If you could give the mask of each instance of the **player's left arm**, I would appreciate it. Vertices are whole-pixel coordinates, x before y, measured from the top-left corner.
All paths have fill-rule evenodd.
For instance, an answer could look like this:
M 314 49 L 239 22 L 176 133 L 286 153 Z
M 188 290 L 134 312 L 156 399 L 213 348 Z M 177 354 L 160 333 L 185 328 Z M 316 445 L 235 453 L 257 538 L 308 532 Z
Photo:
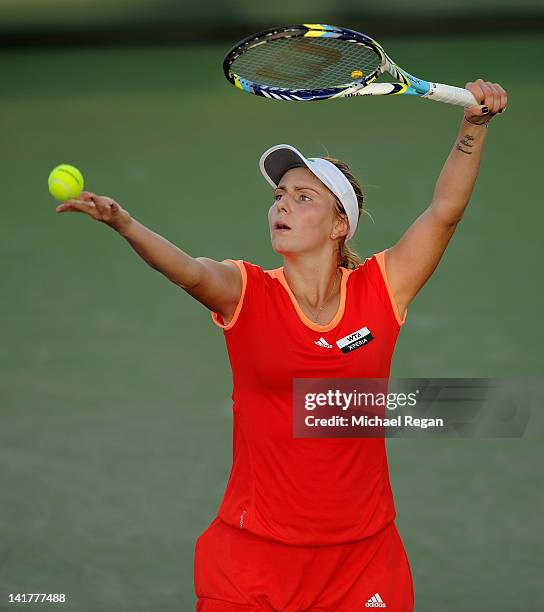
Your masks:
M 487 125 L 493 116 L 503 111 L 507 105 L 507 92 L 498 84 L 480 80 L 467 83 L 465 87 L 470 90 L 480 104 L 465 109 L 461 126 L 453 147 L 443 167 L 436 184 L 431 204 L 414 222 L 395 245 L 385 252 L 386 273 L 395 299 L 399 315 L 403 317 L 406 308 L 431 275 L 437 266 L 468 204 L 477 176 L 487 129 Z

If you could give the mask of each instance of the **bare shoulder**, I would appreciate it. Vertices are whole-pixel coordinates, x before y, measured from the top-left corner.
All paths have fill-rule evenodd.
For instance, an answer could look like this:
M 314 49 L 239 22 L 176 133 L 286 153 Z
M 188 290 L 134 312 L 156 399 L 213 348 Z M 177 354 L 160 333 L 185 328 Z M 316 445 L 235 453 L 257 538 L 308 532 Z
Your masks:
M 196 259 L 201 266 L 198 285 L 185 290 L 209 309 L 222 315 L 226 315 L 235 309 L 241 295 L 243 287 L 242 273 L 238 264 L 231 260 L 218 261 L 205 257 L 197 257 Z
M 200 262 L 206 272 L 210 274 L 224 275 L 231 280 L 238 278 L 241 280 L 241 273 L 239 265 L 233 259 L 227 259 L 220 261 L 205 257 L 197 257 L 196 260 Z

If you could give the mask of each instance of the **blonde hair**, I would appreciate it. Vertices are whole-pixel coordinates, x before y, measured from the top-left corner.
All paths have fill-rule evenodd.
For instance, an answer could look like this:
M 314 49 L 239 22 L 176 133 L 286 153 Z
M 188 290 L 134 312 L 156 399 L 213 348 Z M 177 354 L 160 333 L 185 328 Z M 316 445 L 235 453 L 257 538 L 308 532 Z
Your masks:
M 358 218 L 360 221 L 361 216 L 365 211 L 364 207 L 365 197 L 362 187 L 357 178 L 355 177 L 347 164 L 337 159 L 327 156 L 321 158 L 334 164 L 346 177 L 352 186 L 357 198 L 359 215 Z M 345 236 L 340 243 L 338 254 L 339 266 L 351 269 L 356 269 L 362 263 L 361 256 L 347 244 Z M 339 216 L 347 219 L 346 211 L 340 202 L 335 196 L 336 206 L 336 211 Z

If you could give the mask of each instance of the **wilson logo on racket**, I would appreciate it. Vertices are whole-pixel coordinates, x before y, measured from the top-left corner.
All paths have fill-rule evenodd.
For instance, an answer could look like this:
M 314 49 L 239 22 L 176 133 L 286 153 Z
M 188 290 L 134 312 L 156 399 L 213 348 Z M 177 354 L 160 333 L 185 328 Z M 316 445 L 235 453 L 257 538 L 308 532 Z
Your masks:
M 298 24 L 270 29 L 250 36 L 236 44 L 226 55 L 223 65 L 225 75 L 232 84 L 247 92 L 273 99 L 292 101 L 311 101 L 345 97 L 405 94 L 466 107 L 478 104 L 471 92 L 466 89 L 427 81 L 413 76 L 398 66 L 387 54 L 379 43 L 367 35 L 345 28 L 322 24 Z M 390 73 L 397 82 L 374 82 L 386 72 Z

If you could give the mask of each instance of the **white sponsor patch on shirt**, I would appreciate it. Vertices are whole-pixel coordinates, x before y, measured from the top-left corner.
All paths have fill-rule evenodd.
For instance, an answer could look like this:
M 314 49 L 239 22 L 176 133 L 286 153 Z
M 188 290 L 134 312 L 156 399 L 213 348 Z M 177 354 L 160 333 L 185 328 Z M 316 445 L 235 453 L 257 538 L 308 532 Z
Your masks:
M 348 353 L 367 344 L 369 342 L 374 338 L 368 327 L 365 326 L 358 330 L 347 335 L 336 342 L 337 345 L 343 353 Z

